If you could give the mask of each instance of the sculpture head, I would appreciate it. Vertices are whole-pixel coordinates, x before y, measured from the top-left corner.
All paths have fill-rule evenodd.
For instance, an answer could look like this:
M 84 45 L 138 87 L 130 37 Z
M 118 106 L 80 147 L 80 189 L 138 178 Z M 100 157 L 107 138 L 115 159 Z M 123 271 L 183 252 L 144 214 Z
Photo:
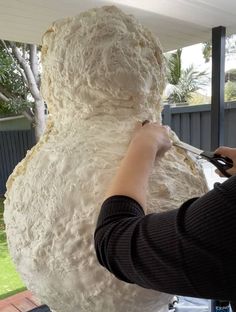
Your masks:
M 49 105 L 49 110 L 55 113 L 62 110 L 66 113 L 73 110 L 73 116 L 77 111 L 80 118 L 88 117 L 94 114 L 114 112 L 114 109 L 124 108 L 133 109 L 133 113 L 148 109 L 154 109 L 160 112 L 160 99 L 164 86 L 164 65 L 162 52 L 158 40 L 131 16 L 125 14 L 116 7 L 112 6 L 91 10 L 74 17 L 56 21 L 43 37 L 42 57 L 44 72 L 43 70 L 42 88 L 44 97 Z

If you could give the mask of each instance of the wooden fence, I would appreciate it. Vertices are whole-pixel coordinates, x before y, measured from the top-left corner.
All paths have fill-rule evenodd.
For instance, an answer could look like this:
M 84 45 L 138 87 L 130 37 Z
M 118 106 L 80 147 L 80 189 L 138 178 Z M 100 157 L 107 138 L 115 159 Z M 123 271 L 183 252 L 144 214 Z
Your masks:
M 170 126 L 174 130 L 181 140 L 201 149 L 210 150 L 211 128 L 211 105 L 206 104 L 204 105 L 173 107 L 166 105 L 164 106 L 163 115 L 163 123 Z M 0 128 L 0 195 L 5 194 L 5 184 L 9 175 L 10 175 L 16 165 L 21 159 L 25 157 L 26 152 L 35 144 L 33 130 L 28 127 L 26 130 L 10 130 L 8 128 L 4 130 Z M 236 147 L 236 102 L 225 103 L 225 145 L 233 147 Z
M 6 189 L 5 185 L 8 178 L 19 161 L 20 161 L 25 157 L 27 150 L 31 149 L 31 147 L 35 144 L 34 131 L 30 130 L 15 130 L 11 131 L 0 131 L 0 197 L 5 193 Z
M 171 107 L 168 105 L 164 105 L 163 116 L 163 123 L 170 126 L 174 130 L 181 140 L 185 142 L 201 149 L 210 150 L 211 130 L 211 104 L 206 104 L 204 105 L 189 106 L 175 107 Z M 224 144 L 231 147 L 236 147 L 236 102 L 229 102 L 225 103 L 224 140 Z

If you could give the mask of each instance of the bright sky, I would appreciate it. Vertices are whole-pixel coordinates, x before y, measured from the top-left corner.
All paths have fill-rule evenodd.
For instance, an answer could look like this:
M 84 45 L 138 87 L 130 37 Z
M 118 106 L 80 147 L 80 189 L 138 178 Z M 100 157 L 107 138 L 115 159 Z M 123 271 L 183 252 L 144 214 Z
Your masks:
M 203 57 L 202 50 L 203 45 L 201 44 L 197 44 L 184 48 L 182 52 L 182 62 L 183 68 L 188 68 L 192 63 L 196 69 L 200 71 L 207 71 L 209 74 L 209 78 L 211 75 L 211 59 L 209 63 L 205 63 L 205 61 Z M 236 56 L 234 53 L 234 56 L 230 58 L 226 58 L 225 65 L 225 69 L 226 71 L 232 68 L 236 68 Z M 211 91 L 210 80 L 209 82 L 209 86 L 205 88 L 207 89 L 200 91 L 205 95 L 211 95 Z

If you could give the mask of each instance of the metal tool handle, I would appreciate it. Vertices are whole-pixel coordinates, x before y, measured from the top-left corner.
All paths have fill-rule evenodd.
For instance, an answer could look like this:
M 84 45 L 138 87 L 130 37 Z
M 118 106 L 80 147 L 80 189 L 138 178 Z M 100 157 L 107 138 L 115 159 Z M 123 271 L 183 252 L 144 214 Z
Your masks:
M 232 159 L 223 156 L 219 154 L 214 154 L 214 152 L 204 152 L 200 155 L 205 158 L 210 162 L 226 177 L 231 177 L 231 175 L 225 170 L 227 170 L 233 167 L 233 163 Z

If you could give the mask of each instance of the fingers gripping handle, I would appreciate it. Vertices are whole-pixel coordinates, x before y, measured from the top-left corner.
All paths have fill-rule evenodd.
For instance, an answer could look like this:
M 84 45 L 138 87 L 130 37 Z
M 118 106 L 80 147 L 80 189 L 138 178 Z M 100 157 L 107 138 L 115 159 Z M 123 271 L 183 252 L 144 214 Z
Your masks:
M 209 161 L 226 177 L 231 177 L 231 175 L 226 171 L 229 169 L 233 167 L 233 162 L 230 158 L 222 156 L 218 154 L 214 154 L 213 152 L 204 152 L 200 155 L 205 158 Z

